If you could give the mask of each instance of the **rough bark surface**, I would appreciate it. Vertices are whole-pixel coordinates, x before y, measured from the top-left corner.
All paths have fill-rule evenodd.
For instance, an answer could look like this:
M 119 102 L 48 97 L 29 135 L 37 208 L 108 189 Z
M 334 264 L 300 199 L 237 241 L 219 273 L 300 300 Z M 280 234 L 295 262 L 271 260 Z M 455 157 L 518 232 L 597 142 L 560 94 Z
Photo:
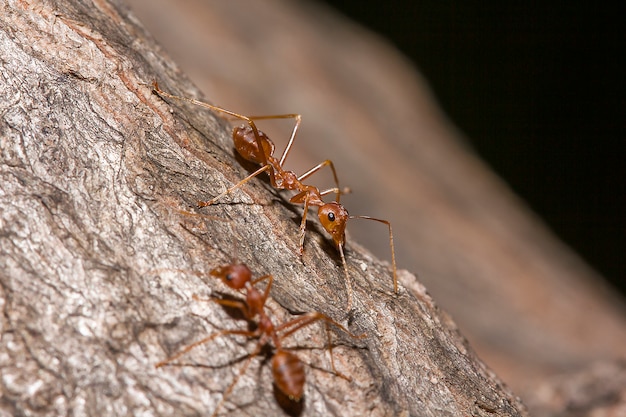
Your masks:
M 402 270 L 400 295 L 392 296 L 390 268 L 353 243 L 348 245 L 348 258 L 355 296 L 355 308 L 349 316 L 345 310 L 345 286 L 338 255 L 315 223 L 311 223 L 302 260 L 297 254 L 299 212 L 260 181 L 253 181 L 222 204 L 202 211 L 208 216 L 191 216 L 180 213 L 246 175 L 246 170 L 234 159 L 228 125 L 206 111 L 163 101 L 146 84 L 157 78 L 167 92 L 197 94 L 121 6 L 104 1 L 53 1 L 7 1 L 0 6 L 0 126 L 1 154 L 0 177 L 0 297 L 3 313 L 0 322 L 1 413 L 5 415 L 208 415 L 237 373 L 240 359 L 251 346 L 236 338 L 224 338 L 198 348 L 184 358 L 184 365 L 155 369 L 154 364 L 217 328 L 243 326 L 217 305 L 192 301 L 192 295 L 226 291 L 217 281 L 198 273 L 237 257 L 258 274 L 275 275 L 271 306 L 278 321 L 298 312 L 320 311 L 368 337 L 358 341 L 337 332 L 337 367 L 353 379 L 349 382 L 330 374 L 323 349 L 324 333 L 312 327 L 294 337 L 292 342 L 310 369 L 302 405 L 278 405 L 267 364 L 256 360 L 223 406 L 227 415 L 273 415 L 283 411 L 295 415 L 526 416 L 522 403 L 481 363 L 451 321 L 435 304 L 414 275 Z

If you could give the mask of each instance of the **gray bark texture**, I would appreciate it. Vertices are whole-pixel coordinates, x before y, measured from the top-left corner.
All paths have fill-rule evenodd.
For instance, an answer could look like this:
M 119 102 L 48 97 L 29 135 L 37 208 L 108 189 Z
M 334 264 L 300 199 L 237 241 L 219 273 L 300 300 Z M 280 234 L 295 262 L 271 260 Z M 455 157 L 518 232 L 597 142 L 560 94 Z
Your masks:
M 255 345 L 244 337 L 220 337 L 189 352 L 172 365 L 157 369 L 155 364 L 218 329 L 247 329 L 246 324 L 217 304 L 193 300 L 193 295 L 234 294 L 207 273 L 211 268 L 237 260 L 245 262 L 257 276 L 272 274 L 275 279 L 267 309 L 277 324 L 304 312 L 320 311 L 366 338 L 356 340 L 339 331 L 332 331 L 336 366 L 351 382 L 331 373 L 322 326 L 309 326 L 285 341 L 307 365 L 306 393 L 300 403 L 287 402 L 273 387 L 267 351 L 253 361 L 221 408 L 220 415 L 375 416 L 527 416 L 525 406 L 477 356 L 448 314 L 440 310 L 414 274 L 400 269 L 400 293 L 393 296 L 390 267 L 350 240 L 346 249 L 355 298 L 352 312 L 345 311 L 346 289 L 339 255 L 312 215 L 302 258 L 298 253 L 298 228 L 302 209 L 288 203 L 289 194 L 272 191 L 264 177 L 253 180 L 215 206 L 197 210 L 194 203 L 212 197 L 248 174 L 251 167 L 234 156 L 229 122 L 203 109 L 163 99 L 151 93 L 150 83 L 156 79 L 164 91 L 187 96 L 202 96 L 160 49 L 125 5 L 106 1 L 53 0 L 0 2 L 0 306 L 0 415 L 187 416 L 210 415 Z M 433 256 L 420 275 L 466 265 L 441 255 Z M 246 21 L 209 21 L 228 45 L 228 23 L 247 28 Z M 322 159 L 351 150 L 349 138 L 334 145 Z M 208 59 L 226 66 L 225 72 L 243 72 L 243 65 L 229 66 L 218 53 Z M 449 145 L 450 169 L 455 173 L 457 149 Z M 259 20 L 252 7 L 238 6 L 251 20 Z M 457 221 L 466 240 L 474 236 Z M 618 343 L 624 333 L 612 332 Z M 429 156 L 438 158 L 436 146 Z M 283 5 L 269 1 L 269 8 Z M 465 205 L 457 210 L 471 212 Z

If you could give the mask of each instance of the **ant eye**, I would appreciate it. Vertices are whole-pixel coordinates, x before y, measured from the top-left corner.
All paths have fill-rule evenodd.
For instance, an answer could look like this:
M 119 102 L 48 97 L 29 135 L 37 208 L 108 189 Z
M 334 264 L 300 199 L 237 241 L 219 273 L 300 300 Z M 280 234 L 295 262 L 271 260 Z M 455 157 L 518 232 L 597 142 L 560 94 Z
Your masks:
M 225 279 L 228 281 L 232 281 L 234 278 L 233 274 L 231 273 L 230 273 L 226 275 Z
M 329 221 L 334 222 L 335 220 L 335 214 L 331 212 L 329 212 L 327 217 Z

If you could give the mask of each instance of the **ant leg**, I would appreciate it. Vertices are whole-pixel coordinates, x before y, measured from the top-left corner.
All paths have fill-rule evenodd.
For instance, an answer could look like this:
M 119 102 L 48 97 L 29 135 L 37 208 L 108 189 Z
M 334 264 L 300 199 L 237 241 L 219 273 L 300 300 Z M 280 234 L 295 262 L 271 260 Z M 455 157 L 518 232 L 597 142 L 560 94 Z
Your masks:
M 389 242 L 392 258 L 392 264 L 394 287 L 394 293 L 397 294 L 398 292 L 397 271 L 395 253 L 394 245 L 393 240 L 393 236 L 391 223 L 389 221 L 371 217 L 367 216 L 350 216 L 350 218 L 355 219 L 362 219 L 371 220 L 386 224 L 389 229 Z
M 210 200 L 206 201 L 198 201 L 198 207 L 204 207 L 212 205 L 218 200 L 224 196 L 230 194 L 234 190 L 240 187 L 255 177 L 271 168 L 271 165 L 265 165 L 259 169 L 237 183 L 229 188 L 225 191 Z
M 163 91 L 159 88 L 158 83 L 154 80 L 152 87 L 154 92 L 163 97 L 187 102 L 220 113 L 246 121 L 253 130 L 259 149 L 263 149 L 259 132 L 252 118 L 229 110 L 194 99 L 190 98 L 173 95 Z M 257 119 L 268 118 L 279 118 L 294 117 L 297 115 L 279 115 L 275 116 L 257 117 Z M 262 153 L 262 165 L 267 165 L 267 155 Z
M 340 201 L 340 197 L 342 193 L 339 184 L 339 182 L 333 162 L 330 160 L 325 160 L 307 171 L 303 174 L 298 177 L 298 180 L 301 181 L 307 178 L 321 169 L 326 166 L 329 166 L 332 172 L 333 177 L 336 187 L 325 191 L 333 190 L 335 194 L 335 201 L 338 202 Z
M 250 312 L 247 304 L 242 301 L 237 300 L 233 300 L 214 298 L 206 299 L 204 300 L 197 298 L 194 295 L 194 299 L 200 301 L 207 301 L 214 302 L 222 306 L 241 310 L 242 313 L 246 319 L 250 320 L 254 317 Z
M 183 101 L 221 113 L 243 120 L 251 122 L 249 117 L 234 112 L 211 104 L 194 99 L 175 95 L 173 95 L 164 91 L 159 88 L 158 84 L 155 80 L 152 85 L 153 91 L 159 95 L 168 98 Z M 254 128 L 256 126 L 251 126 Z
M 254 285 L 259 282 L 270 279 L 270 282 L 268 283 L 268 287 L 272 285 L 273 281 L 273 276 L 270 274 L 268 274 L 258 278 L 252 281 L 251 284 Z
M 349 194 L 352 192 L 350 188 L 351 187 L 345 187 L 342 189 L 336 188 L 338 187 L 334 187 L 322 191 L 320 192 L 320 196 L 324 196 L 333 193 L 337 195 L 335 201 L 335 202 L 339 203 L 339 195 Z
M 302 218 L 299 230 L 299 252 L 301 258 L 304 251 L 304 242 L 306 230 L 306 222 L 309 208 L 310 204 L 310 195 L 307 191 L 303 191 L 290 198 L 290 203 L 297 204 L 304 204 Z M 314 203 L 314 205 L 319 205 L 317 204 Z
M 281 115 L 253 116 L 247 117 L 251 120 L 259 120 L 278 119 L 282 119 L 291 118 L 295 119 L 295 124 L 293 129 L 289 140 L 279 160 L 279 165 L 283 166 L 285 160 L 295 140 L 296 134 L 301 123 L 302 118 L 300 114 L 283 114 Z
M 363 338 L 367 336 L 365 334 L 357 335 L 352 333 L 340 324 L 322 313 L 316 312 L 311 312 L 278 326 L 276 330 L 281 331 L 293 326 L 283 334 L 280 337 L 281 340 L 285 338 L 304 327 L 312 324 L 317 321 L 322 320 L 324 321 L 327 340 L 327 346 L 329 351 L 331 362 L 331 366 L 334 373 L 338 376 L 349 381 L 352 379 L 338 371 L 335 366 L 332 350 L 333 349 L 331 341 L 329 323 L 334 325 L 353 338 Z
M 244 117 L 253 130 L 259 150 L 264 148 L 255 124 L 253 120 L 285 119 L 295 119 L 295 124 L 287 145 L 280 159 L 279 165 L 282 167 L 285 159 L 293 142 L 294 142 L 296 134 L 301 122 L 301 114 L 282 114 L 278 115 L 249 116 Z M 267 164 L 267 155 L 262 153 L 263 160 L 261 161 L 264 165 Z
M 179 208 L 174 200 L 169 198 L 161 202 L 158 203 L 165 207 L 168 211 L 168 212 L 180 214 L 180 215 L 195 218 L 200 218 L 210 220 L 221 221 L 230 223 L 234 222 L 230 219 L 224 218 L 201 213 L 197 213 L 182 209 Z
M 342 325 L 324 314 L 319 312 L 310 312 L 295 318 L 276 327 L 276 331 L 286 331 L 281 335 L 280 339 L 284 339 L 302 328 L 312 324 L 317 321 L 322 320 L 335 326 L 353 338 L 358 338 L 360 339 L 366 337 L 367 334 L 355 335 Z
M 241 311 L 244 317 L 248 320 L 253 320 L 255 315 L 251 313 L 248 304 L 242 301 L 238 300 L 234 300 L 215 298 L 213 297 L 206 299 L 201 298 L 194 293 L 193 298 L 195 301 L 210 302 L 214 302 L 225 307 L 237 309 Z M 267 297 L 265 295 L 264 301 Z
M 301 123 L 301 114 L 284 114 L 282 115 L 256 116 L 249 116 L 248 119 L 253 120 L 258 120 L 294 118 L 295 120 L 295 124 L 288 142 L 279 160 L 279 166 L 283 166 L 295 140 L 295 137 Z M 339 201 L 341 194 L 338 177 L 333 162 L 330 160 L 325 160 L 298 177 L 298 180 L 301 181 L 307 178 L 324 167 L 329 166 L 331 170 L 335 184 L 334 193 L 336 194 L 335 201 Z M 258 148 L 262 149 L 260 143 Z
M 304 244 L 306 229 L 306 221 L 308 212 L 309 204 L 309 200 L 310 199 L 306 198 L 304 203 L 304 207 L 303 212 L 300 228 L 299 249 L 300 258 L 302 258 L 304 251 Z
M 281 335 L 280 339 L 283 339 L 304 327 L 312 324 L 317 321 L 322 320 L 326 321 L 324 324 L 327 341 L 327 348 L 329 351 L 331 363 L 331 367 L 334 374 L 350 382 L 351 378 L 337 370 L 335 366 L 332 350 L 333 348 L 330 336 L 330 332 L 328 322 L 331 322 L 348 334 L 354 337 L 357 337 L 354 335 L 338 323 L 321 313 L 316 312 L 312 312 L 292 320 L 280 326 L 278 326 L 277 331 L 282 330 L 291 326 L 296 326 Z
M 263 301 L 264 300 L 268 298 L 272 284 L 273 284 L 273 275 L 269 274 L 258 278 L 251 282 L 251 285 L 255 286 L 255 284 L 264 280 L 269 280 L 269 281 L 264 291 Z
M 248 368 L 253 358 L 257 356 L 260 353 L 263 346 L 267 341 L 263 338 L 257 343 L 257 346 L 254 351 L 249 356 L 244 365 L 240 368 L 239 372 L 233 381 L 225 391 L 223 392 L 222 397 L 216 406 L 215 410 L 211 415 L 211 417 L 215 417 L 223 404 L 238 382 L 241 377 L 245 372 Z
M 160 89 L 157 82 L 155 80 L 152 85 L 153 91 L 159 95 L 163 97 L 188 102 L 192 104 L 234 117 L 242 120 L 250 122 L 250 118 L 232 111 L 198 100 L 186 97 L 179 96 L 168 93 Z
M 327 344 L 330 357 L 331 365 L 331 367 L 334 373 L 338 376 L 348 381 L 352 381 L 352 378 L 340 372 L 336 369 L 334 360 L 333 351 L 332 340 L 331 342 L 330 331 L 329 326 L 327 322 L 325 322 L 325 328 L 327 339 Z
M 201 345 L 209 342 L 219 336 L 231 334 L 236 335 L 240 335 L 248 337 L 257 337 L 257 332 L 238 330 L 224 330 L 212 334 L 202 339 L 187 346 L 177 353 L 160 362 L 155 365 L 156 369 L 162 367 L 170 363 L 179 358 L 193 349 Z
M 339 251 L 343 266 L 346 280 L 346 286 L 348 299 L 347 302 L 347 311 L 350 311 L 352 307 L 352 302 L 353 296 L 351 280 L 348 270 L 346 261 L 343 249 L 343 244 L 338 244 L 337 246 Z

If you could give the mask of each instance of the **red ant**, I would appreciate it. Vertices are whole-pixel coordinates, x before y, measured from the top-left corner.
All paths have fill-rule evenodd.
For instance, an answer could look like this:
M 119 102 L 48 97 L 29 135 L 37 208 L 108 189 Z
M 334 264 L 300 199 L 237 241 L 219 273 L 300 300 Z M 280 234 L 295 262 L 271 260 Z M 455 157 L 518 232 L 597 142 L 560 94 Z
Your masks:
M 291 114 L 260 116 L 246 116 L 203 102 L 193 99 L 172 95 L 161 90 L 155 80 L 152 87 L 154 91 L 161 96 L 188 102 L 243 120 L 249 124 L 233 128 L 233 139 L 236 151 L 245 159 L 262 166 L 260 168 L 222 193 L 208 201 L 199 201 L 197 206 L 202 207 L 211 205 L 224 196 L 232 192 L 263 172 L 268 172 L 272 186 L 280 190 L 292 190 L 298 192 L 289 201 L 295 204 L 303 204 L 304 208 L 300 227 L 299 252 L 303 256 L 307 214 L 309 207 L 317 207 L 319 220 L 324 228 L 331 236 L 340 254 L 345 274 L 348 297 L 348 311 L 352 305 L 352 286 L 343 249 L 346 241 L 345 232 L 348 219 L 362 219 L 371 220 L 386 224 L 389 229 L 389 240 L 392 258 L 394 293 L 398 293 L 397 274 L 392 229 L 390 221 L 366 216 L 351 216 L 339 201 L 341 194 L 347 192 L 340 189 L 337 175 L 332 160 L 325 160 L 298 177 L 293 171 L 284 170 L 283 166 L 292 146 L 301 121 L 301 114 Z M 254 120 L 266 119 L 295 119 L 295 124 L 289 140 L 280 158 L 274 158 L 275 145 L 268 136 L 257 128 Z M 330 166 L 336 187 L 321 191 L 313 185 L 306 185 L 302 181 L 326 166 Z M 335 201 L 326 204 L 321 197 L 331 193 L 335 193 Z
M 332 369 L 336 375 L 349 381 L 351 379 L 336 370 L 332 353 L 328 324 L 333 324 L 354 338 L 364 338 L 365 334 L 357 336 L 329 317 L 319 312 L 311 312 L 276 326 L 266 313 L 264 309 L 273 281 L 273 275 L 265 275 L 252 281 L 252 274 L 249 268 L 243 264 L 230 264 L 210 270 L 210 274 L 222 280 L 227 286 L 240 292 L 245 295 L 245 300 L 236 300 L 213 298 L 204 301 L 212 301 L 224 306 L 237 309 L 241 311 L 245 319 L 256 324 L 256 330 L 223 330 L 212 334 L 198 341 L 187 346 L 177 353 L 157 364 L 157 368 L 167 365 L 196 347 L 223 335 L 239 335 L 258 339 L 257 346 L 243 366 L 234 380 L 226 390 L 212 415 L 215 416 L 223 403 L 235 386 L 250 364 L 252 359 L 261 353 L 263 347 L 271 341 L 275 350 L 271 360 L 271 364 L 274 381 L 279 390 L 287 396 L 291 401 L 299 401 L 303 395 L 305 379 L 304 365 L 298 357 L 282 346 L 282 340 L 299 330 L 320 320 L 325 321 Z M 254 285 L 268 279 L 268 284 L 263 292 L 259 291 Z M 195 295 L 194 300 L 202 300 Z

